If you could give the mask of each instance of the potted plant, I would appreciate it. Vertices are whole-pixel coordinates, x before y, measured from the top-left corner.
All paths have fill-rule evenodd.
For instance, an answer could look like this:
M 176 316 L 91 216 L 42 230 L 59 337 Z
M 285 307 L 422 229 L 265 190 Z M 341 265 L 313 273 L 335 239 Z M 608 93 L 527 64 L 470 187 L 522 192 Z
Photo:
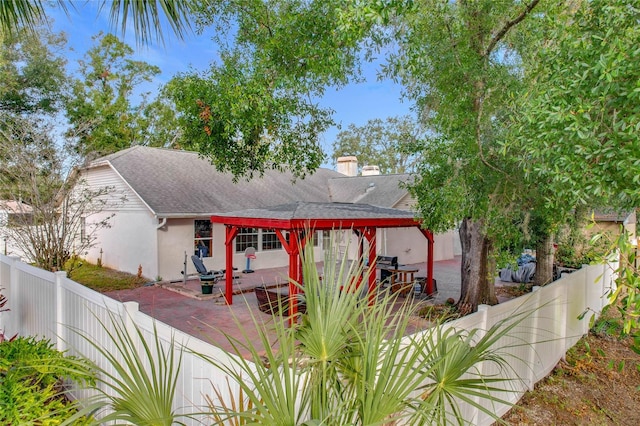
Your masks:
M 212 294 L 213 286 L 214 283 L 211 281 L 202 281 L 201 279 L 201 284 L 202 294 Z

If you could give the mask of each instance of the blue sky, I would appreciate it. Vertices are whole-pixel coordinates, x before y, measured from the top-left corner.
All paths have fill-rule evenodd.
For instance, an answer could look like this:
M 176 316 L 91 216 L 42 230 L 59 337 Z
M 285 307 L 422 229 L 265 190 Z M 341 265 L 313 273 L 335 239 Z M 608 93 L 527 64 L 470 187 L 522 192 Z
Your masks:
M 367 81 L 357 84 L 352 84 L 339 90 L 329 89 L 320 101 L 323 106 L 332 108 L 335 112 L 334 119 L 345 128 L 352 123 L 359 126 L 371 119 L 411 114 L 409 101 L 401 101 L 401 87 L 389 81 L 379 82 L 376 77 L 376 67 L 367 65 L 363 70 Z M 176 74 L 193 70 L 205 71 L 210 63 L 219 58 L 211 37 L 211 30 L 205 31 L 202 35 L 192 34 L 182 41 L 165 31 L 165 46 L 155 45 L 137 48 L 132 31 L 128 30 L 124 41 L 136 50 L 135 58 L 160 67 L 162 72 L 150 86 L 144 89 L 153 93 Z M 72 71 L 78 61 L 93 44 L 92 37 L 101 31 L 108 32 L 121 36 L 120 28 L 113 29 L 108 22 L 108 11 L 98 12 L 98 2 L 75 1 L 76 10 L 69 10 L 69 18 L 57 8 L 49 9 L 49 15 L 54 21 L 53 31 L 64 31 L 68 38 L 68 45 L 72 50 L 68 53 L 69 67 Z M 327 155 L 331 155 L 331 146 L 339 130 L 336 126 L 326 132 L 321 139 L 322 145 Z M 324 166 L 332 167 L 328 162 Z

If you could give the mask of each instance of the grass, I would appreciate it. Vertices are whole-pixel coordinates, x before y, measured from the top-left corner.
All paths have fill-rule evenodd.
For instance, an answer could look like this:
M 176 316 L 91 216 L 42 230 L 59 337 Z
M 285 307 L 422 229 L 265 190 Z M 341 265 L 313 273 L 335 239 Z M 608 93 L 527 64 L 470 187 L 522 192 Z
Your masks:
M 141 275 L 131 274 L 91 264 L 81 259 L 72 259 L 64 266 L 69 278 L 94 290 L 101 292 L 136 288 L 151 280 Z

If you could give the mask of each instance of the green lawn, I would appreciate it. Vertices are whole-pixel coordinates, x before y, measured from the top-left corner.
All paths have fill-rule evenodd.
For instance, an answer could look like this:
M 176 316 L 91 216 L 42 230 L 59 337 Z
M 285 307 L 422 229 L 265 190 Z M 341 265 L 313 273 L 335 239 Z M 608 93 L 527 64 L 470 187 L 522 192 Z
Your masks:
M 69 278 L 90 288 L 97 291 L 102 292 L 125 289 L 137 288 L 152 280 L 145 277 L 127 273 L 91 264 L 83 260 L 77 260 L 67 262 L 66 268 Z

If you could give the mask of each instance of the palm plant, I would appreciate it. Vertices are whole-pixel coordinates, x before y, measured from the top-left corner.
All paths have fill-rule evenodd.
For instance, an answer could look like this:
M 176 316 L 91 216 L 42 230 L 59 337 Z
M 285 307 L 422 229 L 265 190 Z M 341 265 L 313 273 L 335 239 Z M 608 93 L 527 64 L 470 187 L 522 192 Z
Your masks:
M 173 338 L 165 344 L 161 341 L 154 323 L 153 340 L 148 341 L 141 329 L 136 324 L 129 324 L 120 317 L 110 314 L 108 322 L 99 321 L 102 329 L 108 335 L 112 348 L 98 344 L 88 335 L 78 330 L 74 330 L 106 361 L 106 366 L 94 365 L 97 376 L 97 386 L 92 387 L 98 393 L 84 402 L 84 408 L 75 416 L 68 419 L 64 424 L 75 424 L 78 418 L 102 411 L 103 416 L 95 420 L 95 424 L 105 424 L 111 422 L 115 424 L 133 424 L 141 426 L 157 426 L 181 424 L 176 420 L 180 417 L 173 408 L 174 399 L 183 351 Z
M 123 34 L 129 21 L 133 19 L 133 27 L 137 40 L 145 45 L 152 39 L 162 41 L 163 37 L 161 29 L 161 18 L 164 18 L 178 38 L 183 38 L 185 34 L 191 28 L 188 19 L 190 11 L 188 2 L 181 0 L 159 0 L 147 1 L 113 0 L 109 1 L 101 0 L 99 8 L 100 12 L 109 5 L 109 14 L 112 25 L 120 24 Z M 5 33 L 11 34 L 21 27 L 27 28 L 35 31 L 38 25 L 46 21 L 46 13 L 43 0 L 13 0 L 9 1 L 0 1 L 0 34 Z M 57 5 L 68 14 L 67 2 L 63 0 L 58 0 Z
M 304 288 L 296 283 L 304 293 L 306 313 L 298 318 L 298 325 L 289 328 L 282 314 L 269 323 L 254 321 L 260 332 L 260 344 L 228 338 L 236 348 L 249 353 L 248 359 L 238 357 L 224 363 L 207 358 L 214 366 L 227 374 L 236 385 L 236 401 L 226 401 L 221 398 L 211 398 L 211 410 L 217 419 L 235 424 L 310 425 L 336 425 L 429 424 L 465 423 L 457 401 L 464 401 L 492 415 L 491 405 L 479 402 L 507 403 L 498 397 L 500 379 L 481 376 L 478 367 L 483 362 L 495 363 L 500 369 L 507 366 L 495 347 L 497 341 L 517 325 L 518 319 L 498 324 L 485 333 L 462 331 L 440 326 L 406 337 L 412 306 L 406 299 L 400 300 L 393 294 L 379 294 L 375 304 L 369 304 L 366 295 L 361 294 L 356 277 L 375 273 L 370 269 L 364 269 L 356 262 L 350 266 L 344 258 L 338 263 L 334 252 L 325 259 L 322 281 L 315 266 L 312 249 L 304 249 L 303 272 Z M 275 343 L 268 338 L 274 330 L 276 335 Z

